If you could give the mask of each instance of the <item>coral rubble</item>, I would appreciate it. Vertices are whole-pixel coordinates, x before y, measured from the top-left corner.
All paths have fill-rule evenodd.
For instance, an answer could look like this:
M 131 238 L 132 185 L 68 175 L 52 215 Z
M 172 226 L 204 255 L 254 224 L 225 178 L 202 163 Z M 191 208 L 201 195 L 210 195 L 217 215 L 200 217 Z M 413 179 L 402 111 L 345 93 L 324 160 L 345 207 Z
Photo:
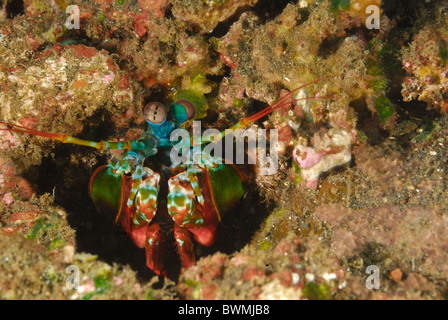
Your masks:
M 412 0 L 412 10 L 402 1 L 360 0 L 302 0 L 273 2 L 260 0 L 140 0 L 136 1 L 98 0 L 24 0 L 22 8 L 0 0 L 0 204 L 0 299 L 439 299 L 446 298 L 448 279 L 447 261 L 448 203 L 447 185 L 448 82 L 448 7 L 445 1 Z M 197 264 L 182 271 L 175 254 L 165 253 L 170 261 L 167 279 L 159 279 L 144 266 L 144 258 L 125 246 L 128 239 L 113 226 L 114 218 L 97 214 L 87 196 L 89 176 L 96 167 L 122 155 L 120 151 L 102 153 L 12 131 L 11 125 L 94 140 L 115 140 L 136 139 L 147 129 L 141 109 L 147 102 L 157 100 L 168 105 L 178 99 L 189 99 L 196 107 L 195 120 L 202 120 L 202 128 L 223 130 L 272 104 L 277 108 L 250 126 L 266 130 L 269 138 L 277 129 L 278 145 L 270 144 L 269 153 L 278 152 L 278 167 L 274 175 L 260 175 L 260 164 L 240 166 L 248 192 L 237 207 L 221 219 L 220 241 L 213 248 L 196 247 Z M 378 270 L 382 285 L 373 289 L 366 285 L 367 270 Z M 76 287 L 67 286 L 67 269 L 81 273 Z M 190 131 L 191 120 L 182 126 Z

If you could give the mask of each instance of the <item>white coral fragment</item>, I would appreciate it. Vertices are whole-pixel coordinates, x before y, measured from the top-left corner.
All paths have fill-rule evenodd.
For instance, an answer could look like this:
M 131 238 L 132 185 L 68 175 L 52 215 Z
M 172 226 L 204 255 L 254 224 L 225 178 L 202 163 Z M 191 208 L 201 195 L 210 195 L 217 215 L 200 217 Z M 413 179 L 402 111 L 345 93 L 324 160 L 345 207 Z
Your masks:
M 341 165 L 348 163 L 351 159 L 351 146 L 356 138 L 356 133 L 354 130 L 349 132 L 339 129 L 331 129 L 326 132 L 318 132 L 313 138 L 313 147 L 311 147 L 299 144 L 293 149 L 293 157 L 296 163 L 300 166 L 302 178 L 306 181 L 306 186 L 313 189 L 317 188 L 318 179 L 321 174 Z

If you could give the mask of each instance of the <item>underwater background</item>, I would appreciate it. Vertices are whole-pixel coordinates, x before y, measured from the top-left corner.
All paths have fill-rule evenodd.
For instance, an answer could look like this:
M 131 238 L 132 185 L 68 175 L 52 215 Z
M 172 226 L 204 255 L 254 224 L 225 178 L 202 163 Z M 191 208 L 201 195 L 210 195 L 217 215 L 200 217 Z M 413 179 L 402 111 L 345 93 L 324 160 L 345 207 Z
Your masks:
M 36 0 L 14 1 L 0 0 L 0 253 L 0 299 L 336 299 L 446 299 L 448 295 L 448 172 L 448 117 L 448 1 L 436 0 L 294 0 L 290 1 L 248 0 Z M 122 151 L 101 151 L 16 132 L 8 124 L 95 141 L 136 139 L 148 129 L 142 108 L 152 100 L 169 105 L 177 99 L 189 99 L 196 107 L 195 120 L 201 120 L 202 128 L 223 130 L 279 100 L 282 106 L 249 127 L 278 131 L 278 168 L 272 176 L 259 174 L 259 165 L 240 165 L 247 191 L 236 207 L 222 216 L 217 242 L 208 248 L 195 243 L 196 265 L 182 270 L 174 243 L 166 242 L 167 278 L 159 277 L 145 266 L 145 251 L 136 247 L 121 226 L 114 223 L 114 215 L 99 214 L 88 195 L 89 179 L 95 168 L 121 158 Z M 184 129 L 192 130 L 190 121 Z

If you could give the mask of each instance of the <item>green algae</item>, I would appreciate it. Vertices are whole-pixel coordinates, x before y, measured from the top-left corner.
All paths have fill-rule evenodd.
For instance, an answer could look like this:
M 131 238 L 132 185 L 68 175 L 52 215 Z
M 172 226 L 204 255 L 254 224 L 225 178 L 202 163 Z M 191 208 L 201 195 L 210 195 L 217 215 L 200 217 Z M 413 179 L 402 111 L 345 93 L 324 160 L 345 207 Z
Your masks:
M 448 59 L 448 53 L 447 44 L 445 40 L 441 39 L 438 42 L 439 50 L 439 54 L 442 64 L 446 64 Z
M 52 227 L 52 224 L 49 223 L 44 220 L 46 219 L 38 219 L 30 231 L 25 237 L 28 239 L 32 240 L 36 240 L 41 234 L 44 234 L 45 235 L 48 230 Z
M 320 283 L 320 284 L 313 282 L 308 282 L 303 290 L 303 293 L 304 297 L 305 297 L 312 300 L 327 300 L 331 299 L 332 295 L 330 287 L 325 283 Z
M 233 106 L 236 108 L 241 108 L 243 105 L 243 101 L 241 99 L 235 98 L 233 101 Z
M 174 100 L 186 99 L 193 103 L 196 109 L 196 113 L 193 119 L 199 119 L 203 118 L 207 115 L 208 105 L 208 101 L 205 94 L 210 92 L 211 88 L 214 84 L 206 78 L 205 74 L 201 72 L 195 72 L 189 76 L 184 78 L 182 82 L 182 87 L 174 96 Z
M 302 181 L 301 170 L 300 166 L 295 162 L 292 162 L 292 165 L 294 169 L 295 175 L 294 180 L 294 184 L 297 185 Z
M 395 108 L 391 101 L 383 94 L 382 93 L 375 101 L 375 107 L 377 116 L 381 123 L 383 124 L 385 123 L 392 118 L 395 112 Z
M 199 92 L 194 90 L 187 89 L 185 90 L 180 90 L 176 96 L 176 100 L 184 99 L 188 100 L 193 103 L 196 109 L 195 119 L 199 119 L 204 117 L 207 115 L 206 111 L 208 107 L 208 102 L 204 95 Z
M 333 11 L 349 10 L 350 8 L 350 0 L 332 0 L 331 3 L 330 9 Z
M 109 291 L 111 290 L 112 286 L 110 277 L 102 276 L 104 275 L 94 276 L 93 280 L 95 287 L 95 291 L 94 291 L 87 293 L 80 298 L 83 300 L 89 300 L 95 296 L 96 295 L 101 295 L 105 294 Z

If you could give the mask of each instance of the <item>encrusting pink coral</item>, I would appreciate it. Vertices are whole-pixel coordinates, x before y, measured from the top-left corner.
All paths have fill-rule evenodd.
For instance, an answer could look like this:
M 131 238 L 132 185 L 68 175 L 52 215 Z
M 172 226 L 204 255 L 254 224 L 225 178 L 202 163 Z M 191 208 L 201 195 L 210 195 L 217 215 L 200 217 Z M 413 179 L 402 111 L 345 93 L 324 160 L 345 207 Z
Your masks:
M 312 140 L 313 140 L 313 147 L 306 146 L 299 144 L 293 149 L 293 159 L 301 167 L 301 174 L 306 183 L 306 186 L 312 189 L 316 189 L 318 184 L 318 179 L 321 174 L 335 167 L 343 165 L 347 163 L 351 160 L 351 146 L 356 140 L 356 132 L 352 131 L 351 133 L 338 129 L 331 129 L 327 132 L 323 131 L 316 133 Z

